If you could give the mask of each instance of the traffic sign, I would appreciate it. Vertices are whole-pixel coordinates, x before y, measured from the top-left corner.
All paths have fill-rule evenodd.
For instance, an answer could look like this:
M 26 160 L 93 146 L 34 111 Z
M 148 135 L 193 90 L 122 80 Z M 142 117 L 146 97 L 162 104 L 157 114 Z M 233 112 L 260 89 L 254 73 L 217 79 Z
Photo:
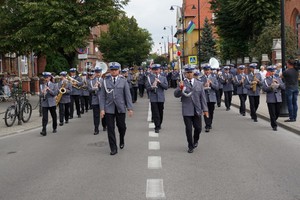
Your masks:
M 189 56 L 188 59 L 189 64 L 197 64 L 197 56 Z

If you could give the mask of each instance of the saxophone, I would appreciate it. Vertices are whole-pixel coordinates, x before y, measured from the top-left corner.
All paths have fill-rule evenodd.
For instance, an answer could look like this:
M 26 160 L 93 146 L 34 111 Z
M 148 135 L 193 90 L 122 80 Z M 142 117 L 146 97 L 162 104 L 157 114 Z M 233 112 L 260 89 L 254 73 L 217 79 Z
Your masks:
M 65 86 L 66 88 L 66 83 L 68 82 L 64 81 L 60 89 L 59 88 L 59 93 L 56 98 L 56 107 L 58 105 L 64 93 L 65 94 L 66 93 L 66 89 Z
M 257 84 L 259 81 L 255 75 L 254 73 L 253 77 L 253 81 L 251 83 L 251 87 L 253 92 L 256 92 Z

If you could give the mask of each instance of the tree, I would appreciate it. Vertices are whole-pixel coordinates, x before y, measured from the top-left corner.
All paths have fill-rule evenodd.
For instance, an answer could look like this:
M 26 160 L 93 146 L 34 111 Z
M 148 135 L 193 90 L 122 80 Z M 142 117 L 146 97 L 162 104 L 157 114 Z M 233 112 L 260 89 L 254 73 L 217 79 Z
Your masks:
M 216 52 L 216 44 L 215 40 L 213 36 L 213 33 L 211 25 L 209 22 L 208 18 L 206 16 L 204 23 L 204 27 L 202 33 L 201 31 L 200 49 L 200 60 L 201 62 L 205 62 L 207 63 L 211 57 L 215 57 L 217 53 Z
M 37 54 L 44 54 L 57 52 L 64 56 L 68 62 L 69 66 L 73 66 L 74 59 L 76 55 L 75 50 L 80 47 L 86 47 L 86 42 L 90 33 L 90 28 L 97 25 L 106 24 L 114 20 L 118 14 L 122 12 L 121 9 L 123 5 L 127 4 L 128 0 L 87 0 L 83 1 L 73 0 L 2 0 L 0 3 L 0 30 L 0 52 L 14 52 L 25 55 L 33 51 Z
M 104 61 L 110 62 L 113 61 L 119 62 L 122 65 L 139 65 L 146 60 L 151 49 L 152 44 L 152 40 L 151 35 L 147 30 L 139 28 L 137 23 L 134 17 L 128 18 L 123 14 L 117 19 L 110 23 L 108 32 L 101 34 L 100 38 L 96 42 L 99 46 L 100 50 L 103 54 Z

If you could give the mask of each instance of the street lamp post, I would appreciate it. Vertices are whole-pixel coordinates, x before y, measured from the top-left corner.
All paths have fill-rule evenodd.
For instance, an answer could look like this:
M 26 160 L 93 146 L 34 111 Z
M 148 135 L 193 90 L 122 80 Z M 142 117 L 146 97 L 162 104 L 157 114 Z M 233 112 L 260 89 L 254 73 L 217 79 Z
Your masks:
M 171 47 L 171 52 L 170 55 L 171 53 L 170 58 L 171 62 L 173 62 L 173 43 L 174 45 L 173 40 L 173 36 L 174 38 L 173 33 L 173 25 L 169 26 L 171 27 L 167 26 L 166 26 L 162 29 L 166 30 L 166 28 L 169 28 L 171 31 L 171 44 L 172 42 Z M 169 49 L 168 50 L 169 52 Z
M 200 0 L 198 0 L 198 69 L 200 70 L 201 65 L 200 64 L 200 50 L 201 52 L 200 43 Z
M 169 46 L 169 37 L 167 36 L 162 36 L 161 38 L 164 40 L 164 43 L 165 53 L 169 56 L 170 56 L 169 53 L 168 45 L 167 47 L 168 44 Z M 165 43 L 165 40 L 164 39 L 167 37 L 167 45 Z

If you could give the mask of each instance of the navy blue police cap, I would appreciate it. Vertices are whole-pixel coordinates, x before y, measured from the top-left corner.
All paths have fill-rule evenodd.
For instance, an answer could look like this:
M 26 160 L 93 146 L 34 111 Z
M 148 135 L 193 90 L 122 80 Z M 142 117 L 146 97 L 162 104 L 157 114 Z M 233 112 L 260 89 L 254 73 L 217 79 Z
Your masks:
M 49 72 L 44 72 L 41 74 L 45 77 L 50 77 L 51 75 L 51 73 Z
M 66 76 L 67 74 L 67 72 L 65 71 L 63 71 L 61 72 L 60 73 L 61 76 Z

